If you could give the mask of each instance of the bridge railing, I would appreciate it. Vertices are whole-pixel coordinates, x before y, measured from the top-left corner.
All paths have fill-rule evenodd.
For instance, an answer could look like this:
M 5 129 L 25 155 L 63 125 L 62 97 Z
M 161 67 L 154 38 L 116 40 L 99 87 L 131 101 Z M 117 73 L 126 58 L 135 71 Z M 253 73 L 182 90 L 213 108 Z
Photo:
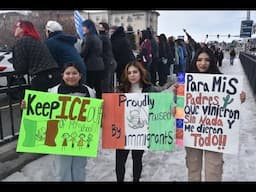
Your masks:
M 240 52 L 239 57 L 240 60 L 245 72 L 251 86 L 253 90 L 254 95 L 256 95 L 256 56 L 254 55 L 249 54 L 244 52 Z

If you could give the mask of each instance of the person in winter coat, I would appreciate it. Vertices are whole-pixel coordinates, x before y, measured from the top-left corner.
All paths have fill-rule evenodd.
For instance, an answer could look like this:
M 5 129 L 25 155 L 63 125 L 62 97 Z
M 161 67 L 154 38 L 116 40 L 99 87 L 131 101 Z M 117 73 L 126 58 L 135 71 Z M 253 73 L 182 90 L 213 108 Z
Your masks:
M 103 87 L 102 85 L 103 91 L 104 93 L 113 92 L 114 78 L 114 73 L 116 69 L 117 65 L 116 60 L 115 62 L 114 56 L 112 51 L 112 47 L 108 32 L 109 32 L 109 26 L 107 23 L 103 22 L 99 23 L 99 36 L 102 41 L 103 45 L 103 56 L 102 54 L 104 65 L 104 72 Z
M 159 57 L 160 59 L 158 67 L 159 75 L 159 85 L 162 86 L 167 82 L 167 76 L 169 75 L 170 71 L 170 48 L 166 37 L 165 34 L 160 34 L 159 39 Z
M 153 85 L 156 85 L 156 74 L 158 71 L 159 55 L 159 46 L 153 33 L 150 29 L 146 29 L 149 31 L 149 38 L 151 45 L 152 60 L 150 69 L 150 73 L 151 81 Z
M 148 71 L 150 75 L 152 59 L 152 48 L 150 38 L 150 34 L 149 30 L 142 30 L 141 33 L 142 34 L 141 38 L 140 49 L 139 47 L 140 52 L 139 53 L 141 62 L 142 62 L 145 68 L 145 69 L 149 70 Z
M 223 153 L 205 150 L 188 147 L 185 147 L 186 153 L 186 165 L 188 169 L 188 181 L 202 181 L 202 175 L 203 163 L 204 165 L 205 177 L 205 181 L 222 181 L 223 167 L 224 162 L 223 157 Z M 208 47 L 198 49 L 196 53 L 193 61 L 189 69 L 185 72 L 191 73 L 214 74 L 221 74 L 216 64 L 216 59 L 214 53 Z M 241 91 L 240 98 L 242 104 L 246 98 L 245 92 Z
M 222 62 L 224 57 L 224 55 L 223 51 L 219 48 L 218 49 L 218 63 L 220 68 L 222 66 Z
M 73 63 L 65 63 L 62 69 L 62 78 L 61 83 L 47 90 L 50 93 L 55 93 L 71 95 L 79 96 L 84 97 L 90 97 L 95 98 L 95 91 L 88 86 L 82 82 L 82 73 L 79 68 L 77 64 Z M 84 182 L 86 178 L 85 167 L 87 163 L 87 158 L 85 157 L 74 156 L 62 155 L 54 155 L 54 168 L 56 179 L 56 181 L 66 182 L 77 181 Z M 21 109 L 26 109 L 26 104 L 24 100 L 22 100 L 21 105 Z M 67 146 L 67 140 L 66 143 L 64 141 L 63 146 Z
M 104 71 L 104 64 L 102 56 L 103 52 L 103 47 L 102 42 L 98 35 L 95 25 L 93 21 L 89 19 L 85 20 L 82 24 L 83 26 L 83 31 L 85 35 L 85 37 L 84 41 L 82 45 L 81 55 L 83 58 L 87 68 L 87 83 L 88 85 L 96 90 L 96 96 L 97 98 L 101 98 L 102 90 L 102 83 Z
M 230 53 L 230 65 L 233 65 L 234 64 L 234 60 L 236 55 L 235 49 L 233 48 L 231 48 Z
M 48 92 L 55 93 L 65 94 L 79 96 L 87 97 L 91 97 L 95 98 L 95 91 L 88 86 L 83 83 L 82 80 L 82 73 L 80 69 L 77 64 L 73 63 L 68 63 L 63 66 L 62 71 L 63 71 L 62 76 L 62 80 L 60 84 L 48 90 Z M 56 180 L 59 181 L 85 181 L 86 178 L 85 173 L 85 167 L 87 162 L 87 158 L 85 157 L 71 156 L 60 155 L 56 155 L 54 160 L 54 164 L 56 175 Z
M 45 44 L 41 41 L 41 37 L 34 26 L 30 21 L 19 20 L 16 24 L 14 36 L 18 39 L 17 40 L 14 45 L 13 50 L 13 66 L 15 70 L 20 73 L 28 73 L 31 77 L 31 89 L 39 91 L 47 91 L 51 87 L 55 86 L 60 82 L 61 78 L 60 71 L 58 65 L 52 56 L 49 50 Z
M 128 40 L 124 31 L 124 28 L 121 26 L 115 30 L 111 36 L 112 49 L 113 51 L 114 56 L 117 63 L 117 67 L 116 71 L 117 75 L 117 79 L 120 84 L 121 81 L 121 76 L 127 63 L 128 63 L 135 60 L 135 57 L 132 50 Z
M 117 87 L 117 92 L 122 93 L 133 93 L 154 92 L 159 92 L 154 88 L 148 80 L 147 82 L 147 70 L 143 67 L 141 63 L 137 61 L 132 61 L 127 64 L 124 69 L 121 84 Z M 125 166 L 130 150 L 120 149 L 116 149 L 116 172 L 117 182 L 122 182 L 124 181 L 125 173 Z M 139 182 L 141 176 L 142 168 L 142 155 L 143 157 L 144 150 L 131 150 L 133 162 L 133 182 Z
M 169 38 L 168 36 L 168 42 L 170 49 L 170 56 L 169 58 L 170 62 L 169 60 L 170 66 L 170 78 L 172 82 L 174 79 L 174 74 L 173 76 L 174 72 L 175 56 L 175 40 L 174 36 L 170 36 Z
M 60 68 L 61 69 L 62 69 L 65 63 L 70 62 L 76 63 L 82 72 L 83 76 L 83 78 L 82 78 L 85 83 L 86 79 L 86 67 L 82 58 L 74 46 L 74 45 L 77 41 L 76 37 L 72 35 L 66 34 L 63 31 L 63 27 L 56 21 L 50 21 L 52 20 L 48 21 L 45 27 L 47 40 L 45 42 L 55 60 L 58 64 Z

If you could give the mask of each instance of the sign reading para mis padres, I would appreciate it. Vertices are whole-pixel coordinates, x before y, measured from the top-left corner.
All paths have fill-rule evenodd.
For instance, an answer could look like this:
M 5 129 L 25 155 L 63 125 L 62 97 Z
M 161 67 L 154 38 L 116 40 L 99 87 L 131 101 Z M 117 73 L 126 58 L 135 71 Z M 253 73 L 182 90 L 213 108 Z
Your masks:
M 252 30 L 253 24 L 253 20 L 243 20 L 242 22 L 241 20 L 241 24 L 240 37 L 242 38 L 251 37 Z
M 103 100 L 99 99 L 51 93 L 36 91 L 26 90 L 25 95 L 26 108 L 23 111 L 17 147 L 17 152 L 41 153 L 46 154 L 51 154 L 95 157 L 97 156 L 97 152 L 99 140 L 99 135 L 102 113 L 102 106 Z

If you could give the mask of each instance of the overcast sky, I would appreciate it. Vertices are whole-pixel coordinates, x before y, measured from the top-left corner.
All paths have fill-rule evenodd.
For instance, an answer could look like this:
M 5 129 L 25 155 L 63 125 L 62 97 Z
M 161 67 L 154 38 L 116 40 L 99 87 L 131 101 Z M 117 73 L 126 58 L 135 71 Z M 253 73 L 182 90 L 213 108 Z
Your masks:
M 164 10 L 158 11 L 160 15 L 158 19 L 158 33 L 166 33 L 167 37 L 172 35 L 176 37 L 179 35 L 184 35 L 183 28 L 185 28 L 188 32 L 197 41 L 205 41 L 206 34 L 209 34 L 208 40 L 216 40 L 229 42 L 235 39 L 241 39 L 237 37 L 232 37 L 234 35 L 240 35 L 241 21 L 246 19 L 247 11 L 245 10 L 239 10 L 235 11 L 231 10 L 227 11 L 221 11 L 215 10 L 217 11 L 210 10 L 206 11 L 186 10 Z M 250 11 L 251 20 L 254 20 L 256 23 L 256 11 Z M 230 39 L 226 37 L 221 37 L 221 35 L 227 35 L 229 34 L 231 35 Z M 217 39 L 217 34 L 219 34 L 221 38 Z

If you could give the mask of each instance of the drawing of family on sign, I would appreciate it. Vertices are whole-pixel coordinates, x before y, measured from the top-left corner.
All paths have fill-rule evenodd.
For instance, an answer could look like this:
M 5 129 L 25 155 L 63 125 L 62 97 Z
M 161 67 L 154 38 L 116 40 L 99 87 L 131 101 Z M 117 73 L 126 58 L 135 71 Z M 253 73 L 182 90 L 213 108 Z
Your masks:
M 67 147 L 67 146 L 71 146 L 73 148 L 78 147 L 80 150 L 84 148 L 83 147 L 89 148 L 90 146 L 91 140 L 92 142 L 92 136 L 93 138 L 92 134 L 89 133 L 87 137 L 86 134 L 82 133 L 80 133 L 78 137 L 77 138 L 77 139 L 76 138 L 76 132 L 71 133 L 71 136 L 69 133 L 65 132 L 65 134 L 64 132 L 62 136 L 63 138 L 62 146 L 64 151 Z M 76 142 L 76 141 L 78 138 L 78 141 Z M 77 143 L 78 144 L 77 145 L 75 144 Z

